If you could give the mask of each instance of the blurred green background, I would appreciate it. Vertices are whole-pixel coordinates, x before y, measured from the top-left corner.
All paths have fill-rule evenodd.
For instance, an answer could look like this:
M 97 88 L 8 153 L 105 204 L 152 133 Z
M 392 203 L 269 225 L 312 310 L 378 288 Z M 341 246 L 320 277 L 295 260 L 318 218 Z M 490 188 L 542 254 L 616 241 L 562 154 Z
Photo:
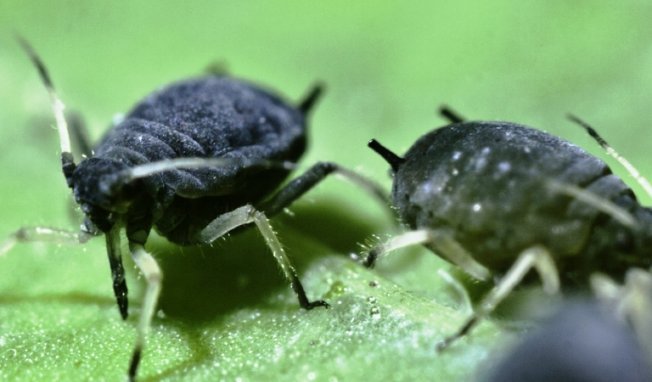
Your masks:
M 426 131 L 445 123 L 435 113 L 437 105 L 448 103 L 469 119 L 506 120 L 535 126 L 566 138 L 603 157 L 597 145 L 564 117 L 569 110 L 592 123 L 615 147 L 646 174 L 651 174 L 649 109 L 652 99 L 652 5 L 645 1 L 590 1 L 324 2 L 180 2 L 73 1 L 45 2 L 4 0 L 0 5 L 0 235 L 8 234 L 24 224 L 77 228 L 59 165 L 58 146 L 45 90 L 12 35 L 17 32 L 29 39 L 48 65 L 54 82 L 68 107 L 84 113 L 94 138 L 99 138 L 115 114 L 127 111 L 138 99 L 165 83 L 201 73 L 210 63 L 224 62 L 232 74 L 266 85 L 296 101 L 315 80 L 325 81 L 329 90 L 313 116 L 310 131 L 311 147 L 302 163 L 302 169 L 319 160 L 336 161 L 390 186 L 386 164 L 365 146 L 373 136 L 400 153 Z M 164 291 L 141 369 L 142 380 L 315 380 L 322 381 L 443 379 L 468 380 L 483 374 L 509 335 L 490 322 L 444 355 L 435 355 L 433 345 L 460 323 L 466 312 L 437 274 L 443 262 L 419 249 L 403 251 L 370 273 L 346 259 L 349 253 L 361 251 L 360 245 L 394 233 L 390 217 L 362 191 L 335 178 L 324 183 L 272 222 L 301 273 L 310 296 L 329 299 L 333 309 L 302 313 L 257 234 L 251 230 L 217 243 L 213 248 L 179 249 L 158 240 L 150 246 L 165 271 Z M 119 380 L 126 370 L 133 340 L 142 284 L 129 261 L 132 315 L 126 324 L 121 321 L 114 303 L 102 238 L 82 247 L 35 244 L 19 246 L 0 261 L 0 380 Z

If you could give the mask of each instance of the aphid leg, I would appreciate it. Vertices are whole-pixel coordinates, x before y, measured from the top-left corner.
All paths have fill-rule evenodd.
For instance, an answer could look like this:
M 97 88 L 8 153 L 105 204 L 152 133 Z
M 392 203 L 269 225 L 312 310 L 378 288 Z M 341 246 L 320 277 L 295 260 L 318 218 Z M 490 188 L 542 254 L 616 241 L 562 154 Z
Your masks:
M 119 226 L 116 226 L 106 234 L 106 238 L 107 252 L 112 275 L 114 295 L 122 318 L 126 320 L 128 313 L 128 291 L 124 273 L 124 269 L 122 261 L 120 239 L 120 230 Z
M 450 108 L 449 106 L 445 105 L 441 105 L 439 109 L 439 112 L 441 116 L 447 119 L 452 123 L 460 123 L 465 121 L 465 118 L 464 118 L 458 113 Z
M 473 306 L 469 294 L 462 283 L 448 272 L 443 269 L 438 269 L 437 273 L 446 284 L 449 285 L 455 294 L 459 303 L 462 307 L 464 312 L 470 314 L 473 312 Z
M 590 277 L 591 286 L 598 299 L 613 311 L 618 319 L 629 324 L 635 332 L 641 346 L 652 360 L 652 274 L 648 271 L 638 268 L 632 268 L 627 271 L 623 285 L 618 285 L 614 280 L 603 274 L 595 274 Z
M 267 215 L 271 216 L 283 210 L 329 175 L 335 173 L 344 177 L 348 180 L 362 188 L 379 200 L 384 205 L 389 206 L 388 197 L 383 189 L 378 185 L 372 181 L 352 171 L 331 162 L 318 162 L 300 176 L 294 179 L 278 192 L 271 198 L 263 202 L 258 208 Z
M 145 344 L 147 335 L 151 326 L 151 322 L 154 315 L 161 288 L 162 278 L 162 273 L 160 268 L 156 261 L 144 248 L 142 244 L 130 242 L 129 247 L 133 260 L 145 277 L 147 285 L 137 331 L 137 337 L 131 359 L 128 373 L 130 381 L 134 381 Z
M 448 347 L 454 342 L 467 334 L 480 323 L 481 320 L 493 311 L 498 304 L 503 301 L 520 282 L 530 269 L 535 268 L 540 276 L 542 280 L 544 291 L 549 294 L 556 293 L 559 289 L 560 282 L 558 273 L 553 259 L 550 253 L 544 247 L 536 246 L 524 250 L 519 256 L 514 264 L 499 282 L 483 300 L 475 312 L 457 332 L 446 338 L 437 345 L 437 350 L 441 351 Z
M 414 245 L 423 244 L 439 254 L 447 260 L 463 269 L 467 273 L 477 279 L 482 280 L 488 279 L 490 273 L 484 266 L 479 263 L 456 241 L 448 231 L 442 230 L 422 230 L 410 231 L 396 236 L 377 246 L 370 251 L 362 264 L 367 267 L 373 267 L 377 258 L 397 249 Z
M 85 242 L 92 236 L 84 232 L 71 231 L 57 228 L 43 227 L 22 227 L 10 235 L 0 246 L 0 256 L 4 255 L 14 247 L 17 243 L 40 242 L 48 242 L 62 244 L 80 244 Z
M 293 180 L 271 198 L 267 200 L 257 207 L 268 215 L 272 215 L 278 213 L 320 182 L 327 176 L 334 173 L 341 175 L 365 190 L 379 200 L 384 205 L 389 205 L 388 197 L 381 186 L 355 172 L 330 162 L 318 162 L 301 175 Z M 217 158 L 176 158 L 178 159 L 163 160 L 132 167 L 127 170 L 119 177 L 120 181 L 127 183 L 136 179 L 175 169 L 189 169 L 233 165 L 233 159 Z M 263 160 L 255 160 L 247 164 L 271 168 L 293 169 L 295 165 L 289 162 L 278 162 Z
M 454 238 L 452 233 L 447 230 L 431 230 L 430 233 L 431 240 L 425 245 L 429 248 L 439 254 L 445 259 L 458 266 L 469 275 L 479 280 L 489 280 L 490 273 L 488 269 L 476 261 L 474 257 L 458 242 Z
M 639 184 L 650 197 L 652 197 L 652 184 L 627 160 L 623 157 L 600 136 L 595 129 L 591 127 L 588 123 L 571 114 L 568 114 L 568 118 L 572 121 L 578 124 L 585 129 L 588 133 L 608 154 L 619 162 Z
M 397 249 L 415 245 L 419 245 L 424 244 L 430 241 L 430 236 L 428 230 L 418 230 L 414 231 L 409 231 L 393 237 L 383 243 L 378 245 L 371 249 L 361 264 L 368 268 L 373 268 L 378 259 Z
M 602 273 L 595 273 L 590 276 L 590 283 L 592 291 L 599 300 L 611 304 L 617 302 L 621 299 L 622 287 L 614 280 L 608 276 Z
M 324 300 L 309 301 L 295 269 L 292 265 L 264 213 L 256 209 L 250 205 L 246 205 L 219 216 L 205 227 L 201 232 L 199 236 L 200 241 L 206 243 L 210 243 L 234 229 L 245 224 L 255 223 L 258 229 L 262 235 L 285 276 L 290 282 L 293 289 L 297 295 L 301 307 L 308 310 L 319 306 L 328 307 L 328 305 Z
M 623 293 L 625 297 L 621 300 L 623 305 L 624 316 L 634 329 L 641 346 L 648 354 L 648 359 L 652 360 L 652 274 L 648 271 L 638 268 L 633 268 L 628 271 L 626 275 Z
M 574 198 L 610 216 L 625 226 L 635 229 L 639 228 L 636 219 L 628 211 L 609 200 L 577 186 L 573 184 L 558 182 L 552 179 L 546 179 L 546 186 L 553 191 L 565 194 Z

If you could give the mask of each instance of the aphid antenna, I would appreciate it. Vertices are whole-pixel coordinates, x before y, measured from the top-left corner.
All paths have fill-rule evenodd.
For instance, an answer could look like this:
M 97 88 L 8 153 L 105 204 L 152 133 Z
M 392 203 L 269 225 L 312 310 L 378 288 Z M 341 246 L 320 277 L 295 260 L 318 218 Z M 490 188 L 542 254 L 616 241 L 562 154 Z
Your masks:
M 16 33 L 15 37 L 30 59 L 33 64 L 38 70 L 40 78 L 49 94 L 51 106 L 56 121 L 56 125 L 59 136 L 61 151 L 62 169 L 67 182 L 70 187 L 71 181 L 72 173 L 76 167 L 71 149 L 71 143 L 67 124 L 64 113 L 65 106 L 58 96 L 56 92 L 46 67 L 41 59 L 29 43 L 20 35 Z
M 208 158 L 191 157 L 187 158 L 179 158 L 159 161 L 136 166 L 123 171 L 117 178 L 126 183 L 137 179 L 142 178 L 166 171 L 181 169 L 196 169 L 232 166 L 236 164 L 251 167 L 255 166 L 272 169 L 275 168 L 288 170 L 292 170 L 297 167 L 296 163 L 287 161 L 276 161 L 259 159 L 244 161 L 244 162 L 231 158 Z
M 648 196 L 652 198 L 652 184 L 626 159 L 622 156 L 597 133 L 597 131 L 586 122 L 582 120 L 578 117 L 570 113 L 567 114 L 568 119 L 584 128 L 588 133 L 606 152 L 610 156 L 620 163 L 626 170 L 639 184 L 644 190 Z
M 368 147 L 369 147 L 384 158 L 390 165 L 393 171 L 396 172 L 400 166 L 404 162 L 404 158 L 400 157 L 390 150 L 381 144 L 375 139 L 373 139 L 368 142 Z
M 297 107 L 302 113 L 302 114 L 307 115 L 312 109 L 316 103 L 323 93 L 325 87 L 323 83 L 319 82 L 311 87 L 307 94 L 299 103 Z
M 452 123 L 460 123 L 465 121 L 465 118 L 463 117 L 457 112 L 452 109 L 447 105 L 441 105 L 438 110 L 439 114 L 443 117 L 447 119 Z

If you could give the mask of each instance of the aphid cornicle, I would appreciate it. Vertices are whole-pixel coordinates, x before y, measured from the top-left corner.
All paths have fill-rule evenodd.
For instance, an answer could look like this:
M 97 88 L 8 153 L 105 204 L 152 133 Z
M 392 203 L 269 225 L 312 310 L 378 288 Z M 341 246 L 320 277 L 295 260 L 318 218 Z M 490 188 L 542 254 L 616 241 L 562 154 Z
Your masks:
M 121 122 L 108 131 L 89 157 L 75 164 L 63 108 L 43 63 L 28 43 L 18 39 L 38 70 L 50 96 L 60 138 L 63 174 L 86 218 L 80 233 L 42 227 L 25 227 L 14 233 L 0 249 L 5 254 L 16 242 L 35 241 L 82 242 L 95 235 L 105 235 L 115 295 L 122 318 L 128 317 L 127 289 L 121 257 L 120 230 L 125 229 L 131 255 L 147 282 L 137 336 L 128 371 L 131 380 L 135 377 L 160 291 L 162 274 L 156 261 L 144 248 L 152 228 L 172 242 L 180 245 L 210 243 L 237 227 L 252 223 L 256 225 L 298 298 L 301 308 L 328 307 L 325 301 L 308 299 L 296 272 L 266 218 L 278 213 L 331 173 L 339 173 L 381 199 L 386 199 L 380 187 L 355 173 L 330 162 L 320 162 L 273 194 L 294 167 L 306 148 L 306 119 L 322 90 L 318 85 L 296 106 L 288 104 L 275 94 L 247 82 L 220 75 L 210 75 L 174 83 L 151 94 L 135 106 Z M 91 147 L 83 141 L 81 147 Z
M 438 345 L 441 350 L 468 332 L 514 288 L 531 268 L 535 268 L 541 277 L 546 291 L 553 292 L 562 286 L 587 285 L 592 273 L 600 272 L 621 280 L 631 267 L 648 268 L 652 263 L 652 210 L 640 205 L 631 189 L 601 160 L 568 142 L 538 130 L 507 122 L 467 122 L 445 107 L 441 112 L 452 123 L 423 135 L 401 158 L 373 139 L 369 145 L 389 162 L 393 172 L 392 201 L 402 221 L 412 230 L 397 236 L 371 250 L 364 261 L 365 266 L 372 266 L 378 257 L 397 248 L 421 243 L 475 278 L 485 280 L 492 276 L 502 277 L 461 329 Z M 587 125 L 573 117 L 622 163 L 629 167 L 629 163 L 617 154 Z M 648 191 L 649 183 L 633 171 Z

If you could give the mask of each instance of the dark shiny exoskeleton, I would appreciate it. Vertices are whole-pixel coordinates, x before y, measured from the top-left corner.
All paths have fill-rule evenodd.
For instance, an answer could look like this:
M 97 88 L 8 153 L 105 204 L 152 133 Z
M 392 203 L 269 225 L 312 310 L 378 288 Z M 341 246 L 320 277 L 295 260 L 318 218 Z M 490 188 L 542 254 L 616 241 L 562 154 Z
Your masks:
M 408 150 L 394 175 L 392 198 L 402 220 L 411 228 L 446 228 L 452 230 L 454 238 L 466 248 L 478 262 L 495 272 L 504 273 L 513 263 L 516 255 L 534 244 L 544 245 L 554 255 L 562 277 L 583 282 L 590 273 L 597 270 L 613 275 L 621 275 L 631 266 L 648 267 L 652 262 L 652 210 L 640 205 L 630 188 L 602 161 L 573 144 L 535 129 L 508 122 L 461 122 L 437 129 L 423 136 Z M 546 187 L 547 180 L 574 185 L 620 206 L 631 213 L 641 223 L 640 230 L 633 230 L 581 201 Z
M 260 232 L 304 309 L 329 306 L 325 301 L 308 299 L 300 280 L 267 218 L 281 211 L 330 174 L 339 173 L 385 201 L 384 193 L 378 186 L 353 172 L 330 162 L 319 162 L 295 179 L 277 190 L 305 151 L 307 116 L 322 92 L 320 86 L 313 87 L 303 100 L 293 106 L 271 92 L 244 81 L 216 74 L 178 82 L 156 91 L 137 104 L 120 123 L 109 130 L 92 152 L 88 152 L 89 143 L 85 141 L 79 119 L 71 120 L 74 134 L 86 157 L 75 163 L 63 107 L 43 62 L 25 40 L 20 41 L 36 67 L 49 94 L 60 137 L 62 169 L 68 185 L 86 218 L 81 233 L 44 227 L 24 227 L 15 232 L 0 248 L 0 254 L 6 253 L 16 242 L 50 241 L 59 242 L 83 242 L 96 235 L 105 235 L 114 292 L 121 315 L 125 320 L 128 313 L 127 289 L 121 255 L 121 230 L 125 230 L 131 256 L 147 282 L 135 344 L 128 372 L 130 379 L 135 378 L 149 327 L 155 313 L 163 275 L 154 257 L 144 249 L 152 228 L 176 244 L 209 244 L 233 230 L 253 223 Z
M 445 108 L 442 112 L 452 123 L 423 135 L 401 158 L 373 139 L 369 145 L 388 161 L 393 171 L 392 201 L 402 222 L 412 230 L 372 249 L 364 261 L 365 266 L 372 266 L 378 257 L 394 249 L 415 244 L 422 244 L 478 279 L 502 277 L 474 314 L 458 332 L 440 343 L 440 350 L 469 331 L 505 297 L 532 267 L 542 276 L 546 291 L 553 292 L 561 287 L 586 286 L 593 272 L 605 273 L 621 281 L 631 267 L 649 268 L 652 263 L 652 210 L 640 205 L 631 189 L 602 161 L 569 142 L 537 130 L 510 122 L 468 122 Z

